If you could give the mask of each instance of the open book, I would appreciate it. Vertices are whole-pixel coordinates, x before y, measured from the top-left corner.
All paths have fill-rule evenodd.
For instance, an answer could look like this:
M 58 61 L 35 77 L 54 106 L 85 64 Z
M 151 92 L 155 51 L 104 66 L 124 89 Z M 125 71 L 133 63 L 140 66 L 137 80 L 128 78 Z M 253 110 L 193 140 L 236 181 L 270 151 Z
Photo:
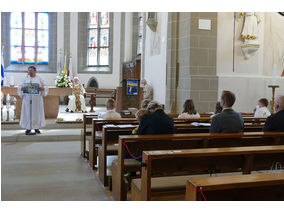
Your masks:
M 41 86 L 40 85 L 39 83 L 24 83 L 23 87 L 24 85 L 24 88 L 23 93 L 26 94 L 39 94 L 39 91 L 36 89 Z

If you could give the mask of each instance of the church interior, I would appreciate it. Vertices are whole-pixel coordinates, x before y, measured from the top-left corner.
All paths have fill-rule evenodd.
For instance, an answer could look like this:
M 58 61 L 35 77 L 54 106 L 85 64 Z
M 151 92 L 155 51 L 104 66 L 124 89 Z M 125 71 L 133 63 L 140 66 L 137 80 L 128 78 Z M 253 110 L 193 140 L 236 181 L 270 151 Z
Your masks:
M 259 100 L 265 98 L 268 113 L 272 116 L 277 113 L 278 97 L 284 96 L 284 13 L 278 12 L 1 12 L 1 69 L 1 201 L 8 201 L 216 201 L 284 201 L 284 132 L 262 132 L 268 116 L 254 116 Z M 211 129 L 216 112 L 216 103 L 222 99 L 225 90 L 234 94 L 235 100 L 231 108 L 241 116 L 244 124 L 242 133 L 212 133 Z M 151 114 L 156 105 L 173 123 L 172 134 L 139 134 L 146 115 L 139 115 L 142 108 Z M 34 70 L 40 80 L 41 90 L 24 90 L 25 79 L 32 76 L 30 69 Z M 182 117 L 187 99 L 192 101 L 195 117 Z M 38 128 L 31 126 L 42 118 L 36 113 L 44 115 Z M 43 94 L 40 98 L 32 101 L 33 94 Z M 104 117 L 110 111 L 113 117 Z M 42 108 L 32 110 L 29 106 Z M 143 102 L 148 101 L 144 109 Z

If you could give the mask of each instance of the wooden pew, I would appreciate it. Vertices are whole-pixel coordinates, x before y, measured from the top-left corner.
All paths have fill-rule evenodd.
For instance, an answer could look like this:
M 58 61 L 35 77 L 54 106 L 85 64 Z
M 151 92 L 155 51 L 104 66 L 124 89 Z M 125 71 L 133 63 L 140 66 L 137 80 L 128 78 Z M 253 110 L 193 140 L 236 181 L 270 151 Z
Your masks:
M 96 136 L 98 131 L 102 131 L 102 126 L 108 124 L 138 124 L 138 121 L 135 119 L 130 118 L 130 119 L 111 120 L 99 119 L 93 119 L 92 122 L 92 132 L 91 139 L 89 145 L 89 164 L 92 169 L 94 169 L 97 164 L 97 158 L 98 156 L 96 150 L 96 146 L 98 149 L 99 145 L 103 142 L 100 140 L 96 140 Z
M 176 174 L 180 174 L 189 175 L 207 173 L 213 168 L 221 173 L 238 171 L 240 167 L 242 174 L 249 174 L 253 171 L 264 170 L 269 170 L 271 166 L 275 161 L 284 164 L 284 145 L 275 145 L 273 146 L 261 146 L 239 147 L 215 148 L 193 149 L 154 151 L 144 151 L 142 163 L 144 163 L 141 174 L 141 200 L 151 200 L 152 193 L 151 186 L 151 180 L 154 175 L 161 174 L 164 176 L 172 176 Z M 161 177 L 159 181 L 163 182 L 163 177 Z M 139 197 L 137 192 L 135 198 Z M 180 191 L 184 193 L 184 189 Z
M 264 201 L 284 201 L 284 172 L 279 173 L 270 173 L 258 174 L 240 175 L 217 177 L 191 178 L 187 181 L 186 186 L 186 193 L 185 200 L 190 201 L 200 201 L 205 199 L 209 201 Z M 202 193 L 204 196 L 203 198 Z
M 98 170 L 99 168 L 99 175 L 101 183 L 105 186 L 109 185 L 108 184 L 108 179 L 106 175 L 107 171 L 107 158 L 108 154 L 107 150 L 107 146 L 110 145 L 118 144 L 118 139 L 119 135 L 131 135 L 132 130 L 138 126 L 134 124 L 131 128 L 130 126 L 126 127 L 120 127 L 115 125 L 111 126 L 105 125 L 102 128 L 102 147 L 101 145 L 98 151 L 99 161 Z M 174 132 L 177 133 L 208 133 L 209 131 L 209 127 L 198 126 L 198 127 L 194 126 L 191 124 L 175 124 L 174 127 Z M 263 125 L 255 124 L 245 124 L 245 132 L 252 132 L 261 131 L 263 127 Z M 112 150 L 113 151 L 108 153 L 111 155 L 117 155 L 117 150 Z
M 117 155 L 118 151 L 118 139 L 119 135 L 131 135 L 133 129 L 138 125 L 128 125 L 124 127 L 121 127 L 124 125 L 118 125 L 120 126 L 115 125 L 111 126 L 105 125 L 103 126 L 102 135 L 102 144 L 99 148 L 98 152 L 99 160 L 98 171 L 99 169 L 99 178 L 101 182 L 106 187 L 109 183 L 107 176 L 107 156 L 112 155 Z M 113 147 L 109 148 L 108 147 L 112 146 Z M 115 150 L 114 148 L 113 146 L 115 146 Z
M 186 134 L 144 135 L 123 136 L 119 136 L 118 156 L 118 160 L 114 161 L 111 168 L 112 172 L 113 200 L 126 200 L 126 195 L 124 179 L 125 165 L 125 161 L 134 161 L 131 165 L 137 164 L 136 170 L 132 166 L 131 170 L 138 171 L 140 163 L 132 159 L 124 159 L 124 154 L 128 153 L 125 146 L 133 153 L 142 153 L 142 151 L 151 150 L 187 149 L 216 147 L 251 146 L 256 146 L 280 144 L 284 144 L 283 139 L 284 133 L 254 132 L 249 132 L 245 133 L 228 133 L 222 134 L 216 133 L 212 134 L 208 133 Z
M 96 98 L 111 98 L 116 99 L 116 89 L 106 89 L 92 88 L 88 88 L 87 87 L 86 92 L 84 95 L 85 98 L 90 97 L 90 101 L 89 102 L 91 107 L 90 112 L 94 112 L 93 107 L 96 106 Z
M 187 119 L 183 118 L 173 118 L 175 123 L 190 123 L 195 122 L 206 123 L 210 123 L 212 118 L 210 117 L 202 117 L 198 118 L 191 118 Z M 266 119 L 265 117 L 243 117 L 245 123 L 264 123 Z
M 81 132 L 81 155 L 83 158 L 87 158 L 88 157 L 86 153 L 86 143 L 87 137 L 90 137 L 91 135 L 91 131 L 88 131 L 87 128 L 88 125 L 92 124 L 92 120 L 93 118 L 97 118 L 99 116 L 92 114 L 83 114 L 83 130 Z

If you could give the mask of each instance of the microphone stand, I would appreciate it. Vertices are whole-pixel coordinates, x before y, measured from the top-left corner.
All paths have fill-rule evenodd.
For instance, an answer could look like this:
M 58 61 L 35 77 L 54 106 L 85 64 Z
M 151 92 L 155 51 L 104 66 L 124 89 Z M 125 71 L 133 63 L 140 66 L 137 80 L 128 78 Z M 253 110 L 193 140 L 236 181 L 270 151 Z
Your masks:
M 32 100 L 31 93 L 31 89 L 29 89 L 30 101 L 30 130 L 32 130 Z M 31 132 L 27 133 L 27 135 L 36 135 L 36 133 L 34 132 Z M 32 77 L 30 76 L 31 77 L 30 82 L 31 85 L 32 83 Z

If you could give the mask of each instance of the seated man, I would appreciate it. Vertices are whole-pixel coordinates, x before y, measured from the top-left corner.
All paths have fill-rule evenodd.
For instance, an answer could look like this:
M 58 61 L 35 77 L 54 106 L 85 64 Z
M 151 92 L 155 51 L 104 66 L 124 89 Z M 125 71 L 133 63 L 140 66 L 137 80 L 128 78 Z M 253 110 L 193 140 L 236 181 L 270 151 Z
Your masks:
M 261 98 L 260 100 L 259 98 L 258 104 L 254 110 L 255 114 L 254 112 L 254 117 L 267 117 L 271 115 L 270 111 L 267 108 L 268 104 L 268 100 L 265 98 Z
M 264 132 L 271 131 L 279 131 L 283 132 L 284 130 L 284 96 L 279 96 L 276 101 L 275 106 L 275 111 L 276 113 L 272 115 L 267 118 L 264 126 L 263 129 Z
M 107 100 L 106 104 L 107 112 L 103 114 L 100 116 L 98 116 L 104 119 L 107 119 L 112 120 L 112 119 L 116 120 L 121 119 L 121 118 L 120 114 L 115 111 L 115 102 L 114 100 L 110 98 L 110 99 Z
M 210 133 L 234 133 L 243 132 L 244 126 L 244 122 L 243 118 L 241 114 L 236 112 L 232 109 L 232 107 L 235 102 L 235 94 L 229 91 L 224 91 L 222 92 L 221 101 L 221 106 L 223 109 L 221 113 L 217 114 L 212 118 L 211 122 Z
M 79 79 L 78 77 L 74 77 L 74 81 L 72 87 L 73 85 L 73 94 L 69 96 L 68 108 L 66 110 L 67 113 L 70 109 L 71 114 L 72 113 L 76 111 L 88 112 L 85 104 L 85 99 L 83 95 L 84 95 L 85 91 L 84 87 L 80 84 L 79 83 Z
M 162 109 L 159 103 L 155 101 L 151 101 L 148 105 L 147 109 L 151 113 L 143 115 L 136 134 L 139 135 L 162 134 L 172 134 L 173 132 L 173 119 L 166 115 Z
M 146 100 L 152 101 L 153 99 L 153 87 L 149 85 L 145 79 L 141 81 L 141 85 L 145 86 L 144 87 L 143 94 L 143 99 Z

